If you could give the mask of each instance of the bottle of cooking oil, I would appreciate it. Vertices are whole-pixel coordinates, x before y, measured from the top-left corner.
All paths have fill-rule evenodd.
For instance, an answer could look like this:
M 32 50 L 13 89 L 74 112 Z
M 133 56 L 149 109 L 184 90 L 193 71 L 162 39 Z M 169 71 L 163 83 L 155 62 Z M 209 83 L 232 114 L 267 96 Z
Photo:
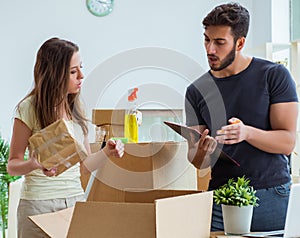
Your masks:
M 129 143 L 137 143 L 138 141 L 138 132 L 137 113 L 137 105 L 136 107 L 137 94 L 138 88 L 128 89 L 128 108 L 125 113 L 124 130 L 124 137 L 127 138 Z

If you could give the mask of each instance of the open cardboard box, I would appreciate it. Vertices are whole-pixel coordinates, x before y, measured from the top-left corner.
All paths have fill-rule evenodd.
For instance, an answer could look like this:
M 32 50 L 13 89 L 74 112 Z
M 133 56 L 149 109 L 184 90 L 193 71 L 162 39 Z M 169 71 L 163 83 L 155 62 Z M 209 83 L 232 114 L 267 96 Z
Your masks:
M 210 168 L 205 169 L 197 170 L 196 180 L 195 182 L 194 176 L 194 172 L 195 168 L 193 166 L 189 167 L 187 166 L 185 171 L 179 176 L 177 178 L 173 183 L 169 183 L 165 188 L 170 189 L 190 189 L 194 190 L 207 191 L 208 189 L 209 182 L 211 178 L 211 173 Z M 172 172 L 166 171 L 165 172 L 169 177 L 179 167 L 183 168 L 186 165 L 183 161 L 179 164 L 179 157 L 175 163 L 171 165 L 176 167 L 171 167 L 167 168 Z M 82 172 L 81 179 L 82 185 L 85 190 L 90 179 L 90 174 L 83 174 Z M 98 143 L 90 143 L 91 149 L 93 153 L 99 150 L 101 145 Z M 100 184 L 97 186 L 102 186 L 104 190 L 116 191 L 112 188 L 105 184 Z M 186 147 L 185 142 L 182 142 L 179 149 L 182 150 L 182 153 L 186 153 L 185 148 Z M 123 164 L 130 162 L 126 160 L 122 160 Z M 105 191 L 103 195 L 107 194 Z M 164 174 L 164 180 L 166 177 Z
M 109 158 L 106 164 L 100 169 L 92 173 L 88 183 L 86 191 L 88 195 L 86 202 L 77 202 L 74 209 L 71 208 L 54 213 L 40 215 L 29 217 L 51 237 L 59 238 L 64 237 L 78 238 L 84 237 L 127 238 L 154 238 L 183 237 L 196 238 L 209 237 L 212 206 L 212 192 L 203 192 L 197 191 L 196 178 L 196 171 L 186 159 L 187 147 L 186 142 L 166 142 L 162 143 L 147 143 L 125 144 L 125 153 L 122 159 L 114 158 Z M 95 144 L 92 149 L 97 150 Z
M 102 168 L 94 172 L 89 181 L 86 187 L 87 192 L 96 200 L 107 201 L 113 201 L 117 202 L 123 200 L 123 191 L 134 190 L 159 190 L 163 189 L 176 190 L 197 190 L 197 172 L 194 166 L 189 163 L 187 159 L 187 142 L 154 142 L 148 143 L 144 142 L 142 143 L 131 143 L 125 144 L 125 152 L 122 158 L 110 158 Z M 92 146 L 95 150 L 95 145 Z
M 180 238 L 184 237 L 195 238 L 206 238 L 210 237 L 210 230 L 213 195 L 212 191 L 207 192 L 191 191 L 169 190 L 152 190 L 154 191 L 142 192 L 123 191 L 123 202 L 111 202 L 91 201 L 90 199 L 86 202 L 77 202 L 74 209 L 70 208 L 54 213 L 40 215 L 29 217 L 34 222 L 51 237 L 58 238 L 62 238 L 66 237 L 73 238 L 80 238 L 84 237 L 95 238 L 103 237 L 108 238 L 170 238 Z
M 153 179 L 149 178 L 146 186 L 152 186 L 156 187 L 160 186 L 172 177 L 179 167 L 186 168 L 181 171 L 185 171 L 178 177 L 178 179 L 172 183 L 167 184 L 164 188 L 177 189 L 186 189 L 187 186 L 193 189 L 197 189 L 202 191 L 206 191 L 211 177 L 210 169 L 196 170 L 187 160 L 187 145 L 185 141 L 182 141 L 177 147 L 173 145 L 167 146 L 173 150 L 179 152 L 174 160 L 172 160 L 164 169 L 156 170 L 156 175 L 148 175 L 153 177 Z M 125 109 L 106 109 L 96 108 L 92 110 L 92 123 L 106 131 L 109 137 L 124 137 L 124 125 Z M 139 172 L 153 169 L 152 166 L 157 167 L 159 163 L 165 163 L 169 159 L 162 160 L 156 159 L 139 161 L 139 164 L 136 163 L 136 159 L 134 155 L 133 158 L 129 158 L 124 162 L 122 161 L 118 164 L 125 169 L 132 164 L 134 164 L 133 171 Z M 166 110 L 155 110 L 155 113 L 151 110 L 141 110 L 144 115 L 157 115 L 164 116 L 168 115 Z M 107 186 L 103 184 L 104 189 L 114 192 L 111 186 Z M 183 110 L 172 110 L 172 113 L 176 112 L 180 116 Z M 97 150 L 100 145 L 97 146 L 95 142 L 91 147 Z M 135 146 L 129 145 L 127 150 L 132 150 Z M 83 176 L 85 187 L 87 184 L 86 177 Z M 124 155 L 129 157 L 130 153 Z M 161 175 L 157 174 L 161 172 Z M 181 162 L 178 160 L 181 159 Z

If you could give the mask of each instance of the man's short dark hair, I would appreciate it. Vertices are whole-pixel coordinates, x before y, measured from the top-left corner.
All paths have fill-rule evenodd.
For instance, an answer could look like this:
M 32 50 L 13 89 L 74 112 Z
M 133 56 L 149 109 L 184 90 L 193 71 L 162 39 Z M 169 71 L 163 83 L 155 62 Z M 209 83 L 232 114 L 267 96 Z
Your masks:
M 241 37 L 246 37 L 248 32 L 250 18 L 248 10 L 239 4 L 237 3 L 230 3 L 226 4 L 223 4 L 216 7 L 203 19 L 202 23 L 205 29 L 209 26 L 227 26 L 231 27 L 231 30 L 234 38 L 236 42 L 236 40 Z

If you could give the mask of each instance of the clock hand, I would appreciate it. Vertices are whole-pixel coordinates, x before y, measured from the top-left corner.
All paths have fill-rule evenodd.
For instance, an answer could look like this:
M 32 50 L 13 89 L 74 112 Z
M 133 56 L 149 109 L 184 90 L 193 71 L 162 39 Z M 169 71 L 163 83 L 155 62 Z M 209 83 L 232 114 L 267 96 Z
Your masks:
M 96 0 L 98 3 L 105 4 L 107 5 L 108 3 L 104 1 L 98 0 Z

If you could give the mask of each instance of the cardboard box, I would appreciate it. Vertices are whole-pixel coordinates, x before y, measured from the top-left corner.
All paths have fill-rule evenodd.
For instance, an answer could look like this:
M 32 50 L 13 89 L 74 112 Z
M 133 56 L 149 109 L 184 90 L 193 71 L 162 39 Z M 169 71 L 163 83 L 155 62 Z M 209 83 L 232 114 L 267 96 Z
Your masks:
M 124 127 L 125 109 L 93 109 L 92 112 L 92 123 L 96 125 L 98 131 L 99 130 L 105 131 L 106 136 L 106 140 L 112 137 L 124 137 Z M 99 141 L 97 138 L 97 132 L 95 141 Z
M 98 130 L 103 130 L 107 132 L 107 138 L 114 137 L 124 137 L 124 123 L 125 109 L 93 109 L 92 114 L 92 123 L 96 125 L 101 129 Z M 207 191 L 209 182 L 211 178 L 210 171 L 204 170 L 197 170 L 196 181 L 197 185 L 197 189 L 203 191 Z M 167 116 L 172 116 L 175 111 L 178 117 L 182 117 L 182 110 L 176 109 L 171 111 L 173 112 L 170 115 L 170 110 L 141 110 L 143 117 L 156 116 L 166 117 Z M 180 148 L 182 151 L 180 157 L 186 158 L 187 149 L 183 148 Z M 108 192 L 109 188 L 103 183 L 103 188 Z M 149 163 L 147 170 L 153 169 Z M 97 135 L 95 142 L 102 142 L 97 139 Z M 127 169 L 127 164 L 122 167 Z M 111 192 L 116 193 L 116 190 Z M 134 163 L 133 161 L 127 163 Z M 144 163 L 142 167 L 146 166 Z M 188 165 L 184 165 L 185 168 Z M 193 170 L 190 167 L 189 170 Z M 191 183 L 190 186 L 194 186 Z M 176 186 L 175 189 L 179 189 Z M 164 172 L 169 172 L 168 170 Z M 182 181 L 182 175 L 181 178 Z
M 92 112 L 92 123 L 98 126 L 107 125 L 124 125 L 125 111 L 125 109 L 93 109 Z
M 197 168 L 197 186 L 198 190 L 203 191 L 207 191 L 209 186 L 209 183 L 211 179 L 211 169 L 209 166 L 208 168 L 199 170 Z
M 212 192 L 203 192 L 197 191 L 196 170 L 187 160 L 187 142 L 166 142 L 162 143 L 139 143 L 125 144 L 125 153 L 123 158 L 110 158 L 102 168 L 92 173 L 87 186 L 88 202 L 77 202 L 74 209 L 68 209 L 55 213 L 46 214 L 29 217 L 51 237 L 66 237 L 75 238 L 79 237 L 132 238 L 175 238 L 179 237 L 200 238 L 209 237 L 210 231 L 212 204 Z M 100 145 L 91 144 L 93 151 L 98 150 Z
M 82 143 L 78 143 L 75 136 L 76 134 L 76 127 L 71 126 L 68 122 L 62 119 L 55 122 L 31 136 L 29 139 L 30 146 L 30 150 L 34 151 L 37 155 L 39 161 L 46 169 L 57 168 L 57 175 L 58 175 L 77 163 L 83 160 L 87 157 L 87 153 Z M 81 130 L 81 129 L 78 125 L 78 129 Z M 81 134 L 83 132 L 77 132 Z
M 124 137 L 124 125 L 103 125 L 101 126 L 96 126 L 96 131 L 95 142 L 102 142 L 105 134 L 106 141 L 107 140 L 113 137 Z M 100 134 L 102 135 L 99 135 Z
M 93 175 L 90 182 L 90 173 L 81 173 L 81 180 L 84 190 L 90 190 L 86 193 L 99 194 L 97 196 L 101 196 L 101 199 L 109 201 L 112 195 L 117 199 L 117 194 L 122 194 L 122 191 L 126 189 L 134 189 L 143 187 L 145 189 L 164 189 L 197 190 L 203 191 L 207 190 L 208 179 L 207 176 L 200 180 L 202 185 L 204 180 L 204 186 L 199 186 L 199 173 L 197 177 L 197 171 L 194 166 L 189 163 L 186 157 L 187 155 L 187 144 L 184 140 L 183 142 L 151 143 L 125 144 L 125 153 L 122 159 L 110 158 L 110 161 L 101 170 L 93 172 Z M 99 151 L 101 144 L 97 143 L 90 143 L 92 153 Z M 156 154 L 146 157 L 146 148 L 149 152 L 151 145 L 158 150 Z M 136 147 L 143 152 L 139 156 L 135 155 L 131 152 Z M 99 190 L 103 192 L 99 193 L 94 192 Z M 114 181 L 121 182 L 116 185 Z M 99 178 L 94 182 L 92 181 L 96 178 Z
M 122 158 L 110 158 L 102 168 L 94 172 L 89 181 L 86 187 L 86 192 L 96 200 L 107 201 L 122 201 L 123 191 L 132 190 L 156 190 L 161 189 L 184 190 L 197 190 L 197 171 L 194 166 L 190 164 L 187 158 L 187 144 L 184 140 L 183 142 L 169 142 L 131 143 L 125 144 L 125 152 Z M 95 143 L 92 147 L 95 149 Z
M 97 201 L 77 202 L 73 210 L 68 209 L 55 213 L 31 216 L 30 219 L 43 229 L 50 237 L 60 238 L 61 237 L 78 238 L 87 237 L 92 238 L 96 237 L 115 238 L 170 238 L 180 238 L 184 237 L 195 238 L 206 238 L 210 237 L 210 230 L 213 196 L 213 192 L 182 191 L 160 190 L 161 191 L 141 192 L 123 192 L 123 202 L 103 202 Z

